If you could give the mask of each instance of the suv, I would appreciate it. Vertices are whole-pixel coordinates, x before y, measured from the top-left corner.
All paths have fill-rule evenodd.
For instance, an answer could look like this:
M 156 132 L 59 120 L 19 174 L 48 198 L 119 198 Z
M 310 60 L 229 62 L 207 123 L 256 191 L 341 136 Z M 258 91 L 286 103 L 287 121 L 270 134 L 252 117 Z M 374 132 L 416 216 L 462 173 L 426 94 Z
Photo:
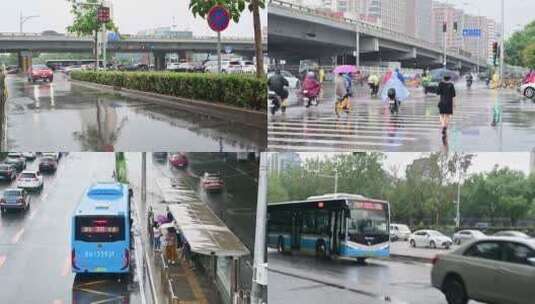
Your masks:
M 18 176 L 17 181 L 17 187 L 22 189 L 33 190 L 41 191 L 43 189 L 44 183 L 43 176 L 37 171 L 24 171 Z
M 1 164 L 0 165 L 0 180 L 12 182 L 16 177 L 17 173 L 15 168 L 10 164 L 7 164 L 3 163 Z
M 58 164 L 56 159 L 52 157 L 47 156 L 41 158 L 38 167 L 40 172 L 54 172 L 57 170 L 57 166 Z
M 7 210 L 14 209 L 22 210 L 27 211 L 30 207 L 31 198 L 24 189 L 13 188 L 9 188 L 4 191 L 0 200 L 0 211 L 4 214 Z
M 201 183 L 201 187 L 206 191 L 221 191 L 224 187 L 224 183 L 220 174 L 212 173 L 205 172 L 200 181 Z
M 11 165 L 19 172 L 23 171 L 26 167 L 26 160 L 22 154 L 20 153 L 9 153 L 5 161 L 6 164 L 10 164 Z

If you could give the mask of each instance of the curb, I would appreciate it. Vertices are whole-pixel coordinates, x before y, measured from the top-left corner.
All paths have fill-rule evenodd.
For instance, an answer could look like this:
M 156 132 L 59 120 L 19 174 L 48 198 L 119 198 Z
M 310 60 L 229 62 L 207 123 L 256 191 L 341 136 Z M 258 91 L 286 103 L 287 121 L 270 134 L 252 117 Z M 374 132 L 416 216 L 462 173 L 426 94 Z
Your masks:
M 103 90 L 117 93 L 123 96 L 135 99 L 141 97 L 150 102 L 161 105 L 199 114 L 203 114 L 221 119 L 267 131 L 267 111 L 263 112 L 246 109 L 243 109 L 222 104 L 196 100 L 147 92 L 101 84 L 70 79 L 71 83 L 89 88 Z

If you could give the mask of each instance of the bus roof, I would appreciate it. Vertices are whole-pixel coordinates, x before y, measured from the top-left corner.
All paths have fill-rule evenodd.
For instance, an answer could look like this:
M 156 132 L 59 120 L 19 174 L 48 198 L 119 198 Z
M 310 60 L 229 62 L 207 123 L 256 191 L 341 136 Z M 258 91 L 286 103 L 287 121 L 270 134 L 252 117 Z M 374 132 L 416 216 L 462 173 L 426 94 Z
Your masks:
M 316 202 L 321 201 L 326 203 L 330 202 L 334 202 L 342 200 L 352 200 L 367 201 L 381 203 L 386 203 L 388 201 L 369 198 L 359 194 L 335 193 L 337 194 L 328 194 L 308 197 L 306 200 L 297 201 L 293 201 L 279 202 L 269 203 L 268 205 L 272 206 L 276 206 L 296 204 L 304 204 L 312 202 Z
M 119 215 L 128 213 L 128 187 L 124 184 L 113 182 L 98 182 L 88 187 L 84 194 L 75 211 L 75 216 L 82 215 Z
M 219 219 L 207 205 L 203 203 L 192 204 L 192 203 L 177 204 L 169 205 L 170 210 L 179 229 L 190 245 L 191 251 L 199 254 L 208 255 L 235 257 L 249 255 L 249 251 L 245 245 L 236 237 L 223 221 Z

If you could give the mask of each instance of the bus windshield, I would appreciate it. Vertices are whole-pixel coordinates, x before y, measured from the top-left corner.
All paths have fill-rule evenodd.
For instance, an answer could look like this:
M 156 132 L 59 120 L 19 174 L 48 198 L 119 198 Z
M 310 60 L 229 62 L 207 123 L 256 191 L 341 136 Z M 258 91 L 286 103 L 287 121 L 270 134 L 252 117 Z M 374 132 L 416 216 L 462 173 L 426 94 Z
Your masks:
M 77 216 L 75 219 L 75 240 L 89 242 L 107 242 L 124 241 L 125 239 L 124 216 Z
M 386 210 L 380 209 L 371 209 L 360 208 L 356 209 L 350 209 L 350 215 L 348 231 L 349 235 L 387 235 L 388 231 L 387 227 L 388 223 L 387 214 Z

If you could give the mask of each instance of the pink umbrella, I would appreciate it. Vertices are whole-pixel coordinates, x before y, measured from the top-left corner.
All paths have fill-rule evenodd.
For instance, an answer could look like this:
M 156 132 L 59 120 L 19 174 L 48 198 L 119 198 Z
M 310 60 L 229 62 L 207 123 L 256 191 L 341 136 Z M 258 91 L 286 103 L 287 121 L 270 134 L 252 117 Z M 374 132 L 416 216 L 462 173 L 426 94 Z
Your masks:
M 169 222 L 166 215 L 159 214 L 161 215 L 157 215 L 156 222 L 158 222 L 160 224 L 168 223 Z
M 335 74 L 355 73 L 358 71 L 355 65 L 342 65 L 336 67 L 333 72 Z

